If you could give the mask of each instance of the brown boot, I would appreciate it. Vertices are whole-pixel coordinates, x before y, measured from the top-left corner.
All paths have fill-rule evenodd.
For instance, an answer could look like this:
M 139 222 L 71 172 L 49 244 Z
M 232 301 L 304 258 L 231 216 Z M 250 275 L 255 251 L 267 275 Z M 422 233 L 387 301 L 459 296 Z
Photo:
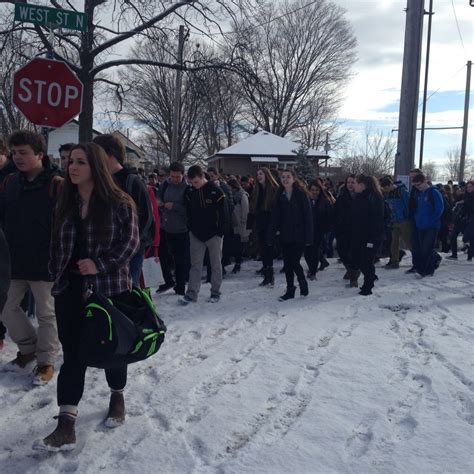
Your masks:
M 112 392 L 111 395 L 109 405 L 109 410 L 106 418 L 104 422 L 105 426 L 109 428 L 113 428 L 119 426 L 125 422 L 125 406 L 123 392 Z
M 350 270 L 349 275 L 349 281 L 350 279 L 349 287 L 354 288 L 358 288 L 358 278 L 360 275 L 360 271 L 358 271 Z
M 33 449 L 54 452 L 74 450 L 76 441 L 75 428 L 75 416 L 67 414 L 60 414 L 58 417 L 58 425 L 54 431 L 44 439 L 35 441 L 33 445 Z

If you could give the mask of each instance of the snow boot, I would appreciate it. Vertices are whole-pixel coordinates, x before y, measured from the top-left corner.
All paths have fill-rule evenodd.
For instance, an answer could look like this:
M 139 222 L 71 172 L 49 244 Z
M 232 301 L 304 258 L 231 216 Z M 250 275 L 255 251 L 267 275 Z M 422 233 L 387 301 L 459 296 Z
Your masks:
M 33 449 L 38 450 L 54 452 L 74 450 L 76 441 L 75 428 L 75 421 L 76 417 L 74 414 L 64 413 L 55 418 L 59 419 L 56 429 L 49 435 L 45 438 L 40 440 L 36 440 L 33 445 Z
M 318 271 L 322 271 L 327 267 L 330 265 L 330 264 L 324 256 L 320 261 L 320 265 Z
M 273 287 L 274 283 L 274 272 L 273 267 L 266 267 L 263 274 L 264 275 L 264 279 L 260 284 L 259 286 L 266 286 Z
M 105 426 L 109 428 L 114 428 L 121 425 L 125 422 L 125 406 L 123 392 L 121 391 L 112 391 L 111 394 L 108 413 L 104 422 Z
M 350 270 L 349 274 L 349 278 L 350 282 L 349 283 L 349 287 L 354 288 L 358 288 L 358 279 L 360 275 L 360 271 L 356 270 Z
M 286 293 L 280 297 L 279 296 L 279 301 L 286 301 L 295 297 L 295 293 L 296 289 L 295 287 L 287 287 Z
M 347 270 L 344 275 L 343 278 L 345 280 L 350 280 L 350 272 L 351 271 Z
M 300 291 L 300 295 L 304 297 L 308 296 L 309 292 L 307 280 L 304 278 L 298 280 L 299 284 Z
M 241 271 L 241 264 L 237 263 L 236 263 L 233 268 L 232 271 L 233 274 L 235 274 Z

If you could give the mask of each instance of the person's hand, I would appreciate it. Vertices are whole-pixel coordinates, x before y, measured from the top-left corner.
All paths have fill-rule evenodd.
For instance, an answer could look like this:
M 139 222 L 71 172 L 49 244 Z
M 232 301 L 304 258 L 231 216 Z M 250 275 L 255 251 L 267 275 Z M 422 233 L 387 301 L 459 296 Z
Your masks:
M 171 210 L 173 207 L 173 202 L 166 202 L 164 205 L 165 209 Z
M 99 273 L 97 268 L 96 265 L 92 259 L 86 258 L 88 259 L 84 259 L 78 260 L 77 264 L 81 275 L 95 275 Z
M 369 242 L 369 243 L 366 244 L 366 247 L 369 248 L 373 248 L 374 246 L 374 244 Z

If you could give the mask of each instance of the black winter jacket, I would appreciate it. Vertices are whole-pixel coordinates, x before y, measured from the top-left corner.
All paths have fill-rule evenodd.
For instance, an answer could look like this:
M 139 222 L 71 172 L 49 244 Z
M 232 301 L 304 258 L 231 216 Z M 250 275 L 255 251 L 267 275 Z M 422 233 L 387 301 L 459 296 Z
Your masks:
M 139 253 L 143 253 L 146 247 L 151 244 L 153 238 L 154 218 L 150 199 L 146 185 L 138 175 L 135 169 L 125 167 L 113 175 L 115 183 L 125 192 L 130 195 L 136 204 L 138 219 L 138 224 L 140 236 L 140 248 Z M 130 189 L 127 189 L 127 179 L 129 175 L 135 175 L 131 182 Z
M 353 203 L 354 199 L 351 195 L 349 191 L 344 187 L 337 198 L 334 207 L 334 225 L 336 237 L 337 240 L 344 240 L 344 237 L 349 238 L 351 230 L 351 225 L 352 217 L 351 210 Z
M 7 293 L 9 288 L 10 282 L 11 273 L 10 262 L 10 255 L 7 242 L 3 231 L 0 226 L 0 313 L 2 312 L 7 299 Z M 0 327 L 0 338 L 2 338 L 1 329 Z
M 332 226 L 333 222 L 333 207 L 331 203 L 321 193 L 316 200 L 310 199 L 311 207 L 312 211 L 313 225 L 313 237 L 315 240 L 318 235 L 319 238 L 330 230 Z
M 188 227 L 195 237 L 203 242 L 207 241 L 216 235 L 223 237 L 225 229 L 225 218 L 226 212 L 224 208 L 225 202 L 225 196 L 222 190 L 212 182 L 208 182 L 199 189 L 193 187 L 188 189 L 185 198 L 187 208 L 188 222 Z
M 31 182 L 27 181 L 23 173 L 15 173 L 8 180 L 3 191 L 0 196 L 0 218 L 10 250 L 12 273 L 12 279 L 39 281 L 51 281 L 48 268 L 52 216 L 55 205 L 55 197 L 51 192 L 57 188 L 51 185 L 53 176 L 57 176 L 57 171 L 50 169 L 46 169 Z
M 309 198 L 304 191 L 294 186 L 290 201 L 282 188 L 277 193 L 275 202 L 268 231 L 267 240 L 268 244 L 274 244 L 276 232 L 280 232 L 280 243 L 303 243 L 310 246 L 313 242 L 313 220 Z
M 384 202 L 382 197 L 367 189 L 356 195 L 353 201 L 351 212 L 351 249 L 358 249 L 365 248 L 370 242 L 376 250 L 383 240 L 384 230 Z

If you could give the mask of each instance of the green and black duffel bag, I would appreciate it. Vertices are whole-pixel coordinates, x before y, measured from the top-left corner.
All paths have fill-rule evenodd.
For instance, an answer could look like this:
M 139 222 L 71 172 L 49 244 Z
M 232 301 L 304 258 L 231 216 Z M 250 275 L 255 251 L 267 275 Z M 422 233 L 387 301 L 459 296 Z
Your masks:
M 139 288 L 133 288 L 130 292 L 111 299 L 93 292 L 86 301 L 80 348 L 80 358 L 87 366 L 101 368 L 113 368 L 144 360 L 155 354 L 163 343 L 166 331 L 166 326 L 159 316 L 155 306 L 150 297 L 145 291 Z

